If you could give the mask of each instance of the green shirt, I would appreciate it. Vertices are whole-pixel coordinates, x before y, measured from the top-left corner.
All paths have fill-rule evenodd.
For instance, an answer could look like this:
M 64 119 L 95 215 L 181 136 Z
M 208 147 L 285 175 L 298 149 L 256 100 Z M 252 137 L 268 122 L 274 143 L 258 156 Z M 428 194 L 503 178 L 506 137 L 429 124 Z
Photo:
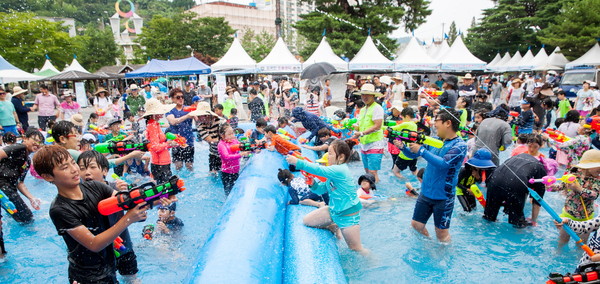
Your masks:
M 567 112 L 570 111 L 571 106 L 569 101 L 568 99 L 564 99 L 560 101 L 558 105 L 559 113 L 559 118 L 565 118 Z
M 113 139 L 115 137 L 112 133 L 112 132 L 104 136 L 104 141 L 107 141 Z M 122 131 L 118 131 L 120 132 L 116 135 L 118 136 L 122 135 L 126 136 L 128 135 L 124 132 Z
M 0 101 L 0 125 L 3 126 L 15 126 L 16 122 L 14 114 L 15 110 L 14 106 L 11 101 Z
M 393 131 L 401 131 L 405 129 L 412 131 L 416 131 L 419 129 L 418 128 L 417 124 L 413 121 L 407 121 L 395 126 L 391 127 Z M 399 156 L 401 158 L 405 160 L 413 160 L 413 159 L 406 157 L 402 151 L 400 151 Z
M 129 95 L 126 100 L 126 104 L 129 108 L 130 112 L 135 115 L 137 114 L 139 108 L 143 107 L 144 106 L 146 101 L 144 97 L 138 94 L 137 96 Z

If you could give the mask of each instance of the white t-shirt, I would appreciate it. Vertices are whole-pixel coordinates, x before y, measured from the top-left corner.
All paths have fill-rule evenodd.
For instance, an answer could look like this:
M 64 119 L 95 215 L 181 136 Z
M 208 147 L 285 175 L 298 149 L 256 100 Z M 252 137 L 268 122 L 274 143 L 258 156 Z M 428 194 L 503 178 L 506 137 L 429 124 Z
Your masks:
M 100 98 L 101 97 L 96 97 L 94 100 L 94 106 L 95 106 L 99 109 L 101 109 L 105 111 L 108 111 L 108 108 L 111 102 L 110 101 L 108 97 Z
M 428 102 L 425 98 L 423 98 L 419 99 L 419 101 L 418 106 L 420 107 L 425 105 L 429 103 Z M 418 95 L 423 94 L 421 93 L 425 93 L 425 87 L 423 86 L 418 89 Z
M 524 89 L 522 88 L 515 88 L 511 86 L 508 91 L 508 92 L 510 95 L 510 97 L 508 103 L 509 107 L 516 107 L 520 106 L 520 101 L 522 100 L 522 96 L 524 92 Z

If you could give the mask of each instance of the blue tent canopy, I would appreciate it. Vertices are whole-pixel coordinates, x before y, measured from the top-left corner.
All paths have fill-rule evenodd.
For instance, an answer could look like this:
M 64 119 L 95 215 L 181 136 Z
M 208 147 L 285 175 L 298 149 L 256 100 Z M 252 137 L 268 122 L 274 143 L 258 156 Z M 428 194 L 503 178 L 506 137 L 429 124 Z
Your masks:
M 207 74 L 211 73 L 211 68 L 207 65 L 193 57 L 189 57 L 189 58 L 177 60 L 162 60 L 152 59 L 147 65 L 132 72 L 126 73 L 124 77 L 128 78 L 150 77 L 169 76 L 180 76 L 200 74 Z

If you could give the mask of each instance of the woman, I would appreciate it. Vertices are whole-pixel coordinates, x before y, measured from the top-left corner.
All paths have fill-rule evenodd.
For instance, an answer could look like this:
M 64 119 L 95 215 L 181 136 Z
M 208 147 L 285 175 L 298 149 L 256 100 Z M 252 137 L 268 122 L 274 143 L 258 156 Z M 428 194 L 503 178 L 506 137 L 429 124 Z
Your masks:
M 235 103 L 237 111 L 237 115 L 240 120 L 247 120 L 248 118 L 248 116 L 244 108 L 242 98 L 238 88 L 234 86 L 235 90 L 233 94 L 233 99 Z
M 111 103 L 110 99 L 108 97 L 108 91 L 101 87 L 94 93 L 95 96 L 93 104 L 95 113 L 97 113 L 99 117 L 99 121 L 98 122 L 99 126 L 105 125 L 107 122 L 113 118 L 111 114 L 108 110 Z
M 227 96 L 222 104 L 223 106 L 223 115 L 227 118 L 229 118 L 231 111 L 231 109 L 236 108 L 236 105 L 234 99 L 234 93 L 235 93 L 237 89 L 233 86 L 227 86 L 226 89 L 226 96 Z
M 593 91 L 590 88 L 590 83 L 587 81 L 583 81 L 583 88 L 577 92 L 577 96 L 574 102 L 575 104 L 575 108 L 579 113 L 581 117 L 586 117 L 593 107 L 595 100 Z
M 175 103 L 175 107 L 165 114 L 170 126 L 168 131 L 181 136 L 185 138 L 187 143 L 187 147 L 177 147 L 172 149 L 172 155 L 176 170 L 180 170 L 183 166 L 184 162 L 186 167 L 189 171 L 193 171 L 194 157 L 195 152 L 192 122 L 195 117 L 189 112 L 184 111 L 184 100 L 185 98 L 184 91 L 178 88 L 175 88 L 170 91 L 169 96 L 171 101 Z
M 518 78 L 516 78 L 511 82 L 511 86 L 508 90 L 507 101 L 507 103 L 511 109 L 511 111 L 515 111 L 520 112 L 520 103 L 523 98 L 524 93 L 525 91 L 522 87 L 522 80 Z
M 281 108 L 279 109 L 283 109 L 283 116 L 288 117 L 291 115 L 291 111 L 295 105 L 292 101 L 294 97 L 294 94 L 290 92 L 293 88 L 292 84 L 286 81 L 283 86 L 282 88 L 283 90 L 281 104 L 280 103 Z
M 81 108 L 79 104 L 75 101 L 73 99 L 74 94 L 71 90 L 67 90 L 63 93 L 63 97 L 65 101 L 62 102 L 60 106 L 61 106 L 60 119 L 63 120 L 70 120 L 73 115 L 79 113 L 80 113 Z
M 549 146 L 553 146 L 557 149 L 557 153 L 556 160 L 559 165 L 563 166 L 567 169 L 570 169 L 579 162 L 579 158 L 583 155 L 583 153 L 591 148 L 591 140 L 590 136 L 592 130 L 584 127 L 580 125 L 577 132 L 577 135 L 568 140 L 569 141 L 560 142 L 550 139 L 549 135 L 544 133 L 543 136 L 547 139 Z

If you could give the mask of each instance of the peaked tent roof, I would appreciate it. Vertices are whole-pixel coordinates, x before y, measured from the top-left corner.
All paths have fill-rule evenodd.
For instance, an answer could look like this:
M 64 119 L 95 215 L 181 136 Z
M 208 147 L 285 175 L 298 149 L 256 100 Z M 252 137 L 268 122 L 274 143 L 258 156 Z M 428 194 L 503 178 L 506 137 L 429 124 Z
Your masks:
M 302 65 L 304 69 L 309 66 L 315 63 L 320 62 L 325 62 L 329 63 L 335 67 L 337 71 L 348 71 L 348 63 L 335 54 L 327 41 L 324 35 L 320 43 L 313 53 Z
M 499 62 L 502 58 L 500 54 L 501 53 L 497 53 L 496 55 L 491 62 L 487 64 L 486 68 L 489 69 Z
M 207 74 L 211 73 L 211 68 L 193 56 L 188 58 L 176 60 L 164 60 L 152 59 L 149 63 L 142 67 L 131 72 L 125 74 L 126 78 L 155 77 L 166 76 L 180 76 L 200 74 Z
M 533 53 L 532 53 L 531 49 L 528 49 L 528 51 L 526 53 L 518 63 L 514 71 L 529 70 L 535 66 L 530 66 L 528 65 L 529 63 L 534 57 Z
M 447 42 L 447 40 L 443 40 L 441 44 L 438 46 L 436 52 L 435 50 L 435 54 L 430 55 L 434 60 L 441 61 L 441 60 L 450 49 L 450 47 Z
M 597 42 L 593 47 L 589 49 L 586 53 L 577 59 L 565 65 L 566 70 L 567 69 L 571 69 L 577 66 L 593 66 L 600 65 L 600 46 Z
M 512 59 L 512 58 L 509 52 L 507 51 L 501 59 L 501 60 L 497 62 L 497 63 L 490 67 L 487 67 L 494 71 L 500 70 L 504 64 Z
M 41 68 L 39 72 L 45 71 L 46 70 L 50 70 L 57 73 L 57 74 L 61 72 L 51 63 L 49 59 L 46 59 L 44 64 L 42 68 Z
M 457 37 L 449 51 L 441 59 L 441 70 L 446 71 L 461 71 L 480 70 L 484 70 L 486 66 L 486 62 L 483 61 L 472 54 L 465 45 L 461 38 Z
M 427 47 L 427 54 L 433 59 L 435 54 L 437 53 L 438 49 L 438 44 L 437 46 L 434 42 Z
M 383 55 L 377 48 L 372 40 L 371 36 L 368 36 L 365 41 L 365 42 L 359 51 L 349 63 L 349 69 L 353 71 L 368 70 L 392 70 L 394 66 L 394 63 Z
M 77 60 L 78 59 L 74 58 L 71 64 L 64 69 L 63 72 L 70 71 L 78 71 L 86 73 L 91 73 L 88 71 L 84 68 L 81 65 Z
M 24 71 L 16 67 L 7 61 L 0 55 L 0 84 L 15 82 L 22 81 L 34 81 L 38 80 L 43 79 L 43 77 L 34 75 Z
M 301 73 L 301 64 L 292 53 L 291 53 L 281 37 L 279 37 L 275 45 L 268 55 L 260 62 L 257 64 L 257 68 L 259 69 L 261 73 L 280 74 Z
M 547 60 L 548 60 L 548 56 L 544 48 L 541 48 L 540 50 L 535 56 L 528 64 L 528 65 L 531 66 L 532 71 L 535 67 L 540 66 L 546 64 Z
M 251 69 L 256 68 L 256 61 L 250 57 L 241 44 L 237 37 L 235 37 L 231 45 L 228 50 L 222 58 L 211 66 L 211 69 L 214 71 L 231 70 L 240 69 Z
M 560 47 L 556 47 L 554 51 L 549 56 L 547 61 L 547 65 L 562 67 L 566 67 L 565 66 L 569 61 L 562 53 L 560 49 Z
M 497 70 L 502 71 L 512 70 L 511 69 L 512 67 L 517 65 L 519 61 L 523 58 L 518 50 L 512 57 L 511 59 L 506 62 L 502 65 L 497 65 Z
M 430 57 L 418 42 L 415 37 L 412 37 L 408 44 L 405 48 L 397 57 L 394 61 L 394 71 L 431 71 L 439 69 L 439 63 Z

